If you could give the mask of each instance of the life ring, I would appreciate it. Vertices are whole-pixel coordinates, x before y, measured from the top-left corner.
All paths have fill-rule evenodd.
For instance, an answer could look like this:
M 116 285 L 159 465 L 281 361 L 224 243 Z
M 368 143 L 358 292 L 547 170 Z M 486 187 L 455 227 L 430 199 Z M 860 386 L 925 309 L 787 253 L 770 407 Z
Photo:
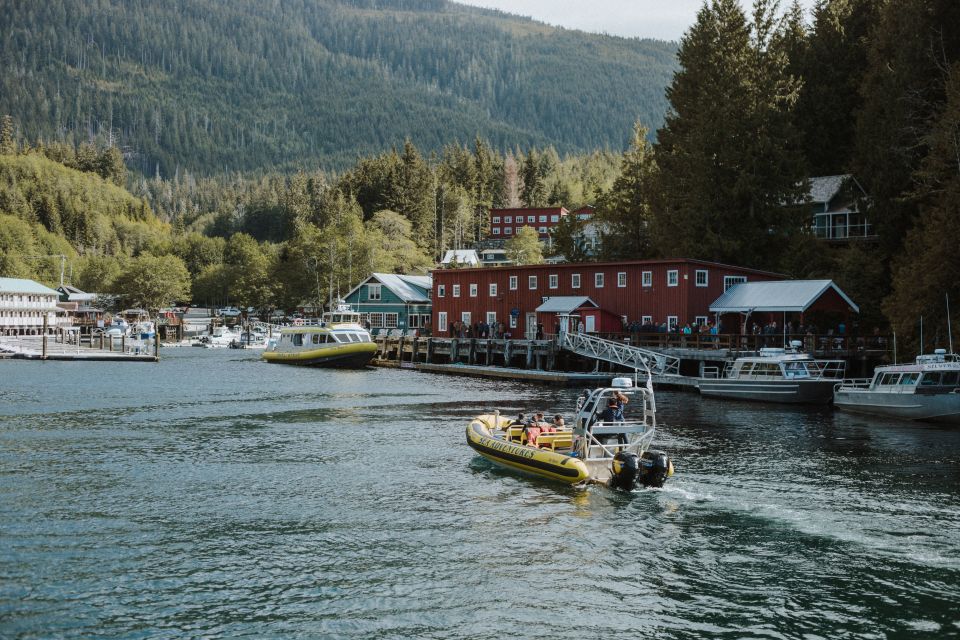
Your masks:
M 302 326 L 304 323 L 303 319 L 299 318 L 295 318 L 293 322 L 294 326 Z

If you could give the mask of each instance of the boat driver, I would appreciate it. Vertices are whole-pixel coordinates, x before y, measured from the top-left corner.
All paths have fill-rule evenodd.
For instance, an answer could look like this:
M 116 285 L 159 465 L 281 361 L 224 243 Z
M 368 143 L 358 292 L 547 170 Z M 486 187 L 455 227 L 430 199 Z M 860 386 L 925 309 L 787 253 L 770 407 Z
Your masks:
M 602 422 L 622 422 L 625 420 L 624 415 L 624 407 L 629 402 L 629 398 L 621 392 L 616 391 L 613 396 L 608 400 L 606 408 L 600 413 L 599 417 Z

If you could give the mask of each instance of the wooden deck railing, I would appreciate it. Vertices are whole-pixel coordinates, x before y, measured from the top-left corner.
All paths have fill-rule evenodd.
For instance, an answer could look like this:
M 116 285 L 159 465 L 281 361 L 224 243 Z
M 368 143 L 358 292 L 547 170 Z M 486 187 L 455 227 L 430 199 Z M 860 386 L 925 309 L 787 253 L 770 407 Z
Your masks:
M 592 334 L 610 340 L 624 341 L 632 345 L 653 350 L 676 349 L 705 350 L 725 350 L 737 352 L 754 352 L 765 347 L 781 347 L 794 341 L 799 341 L 803 351 L 817 355 L 852 355 L 859 352 L 886 353 L 892 349 L 892 338 L 885 336 L 850 336 L 798 334 L 785 336 L 781 334 L 773 335 L 704 334 L 615 332 Z

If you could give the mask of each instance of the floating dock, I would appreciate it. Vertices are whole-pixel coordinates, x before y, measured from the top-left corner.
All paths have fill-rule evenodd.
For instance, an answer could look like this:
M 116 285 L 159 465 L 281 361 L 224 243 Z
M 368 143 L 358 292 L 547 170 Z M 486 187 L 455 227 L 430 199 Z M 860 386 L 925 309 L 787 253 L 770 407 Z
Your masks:
M 116 338 L 112 340 L 97 340 L 85 342 L 62 342 L 51 336 L 24 336 L 0 337 L 0 358 L 37 360 L 76 361 L 150 362 L 160 361 L 155 342 Z

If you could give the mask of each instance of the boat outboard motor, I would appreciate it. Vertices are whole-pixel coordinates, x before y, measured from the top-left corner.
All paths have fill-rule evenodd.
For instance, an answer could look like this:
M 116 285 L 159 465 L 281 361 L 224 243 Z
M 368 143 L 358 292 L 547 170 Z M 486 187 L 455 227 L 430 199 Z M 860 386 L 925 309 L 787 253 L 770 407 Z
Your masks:
M 614 457 L 612 463 L 612 475 L 609 486 L 629 491 L 634 488 L 640 469 L 640 460 L 636 453 L 620 451 Z
M 667 477 L 673 474 L 673 466 L 666 453 L 658 450 L 648 450 L 643 453 L 640 461 L 639 478 L 640 483 L 645 487 L 662 487 Z

